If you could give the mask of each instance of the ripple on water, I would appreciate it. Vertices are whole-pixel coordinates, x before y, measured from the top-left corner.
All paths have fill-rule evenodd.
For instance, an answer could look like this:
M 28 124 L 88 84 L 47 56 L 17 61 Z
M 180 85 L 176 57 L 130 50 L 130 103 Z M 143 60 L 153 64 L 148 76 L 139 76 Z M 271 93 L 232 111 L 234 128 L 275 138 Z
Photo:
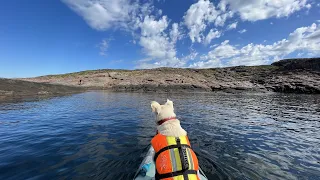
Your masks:
M 320 179 L 320 114 L 319 109 L 320 95 L 296 95 L 278 94 L 270 95 L 258 94 L 254 95 L 212 94 L 207 93 L 185 94 L 154 94 L 90 92 L 70 96 L 26 102 L 0 104 L 0 179 L 50 179 L 54 178 L 67 179 L 77 178 L 92 179 L 131 179 L 143 158 L 151 139 L 155 133 L 154 117 L 150 109 L 150 100 L 156 100 L 162 102 L 168 97 L 174 101 L 176 112 L 183 126 L 188 132 L 191 143 L 198 156 L 201 167 L 210 179 Z

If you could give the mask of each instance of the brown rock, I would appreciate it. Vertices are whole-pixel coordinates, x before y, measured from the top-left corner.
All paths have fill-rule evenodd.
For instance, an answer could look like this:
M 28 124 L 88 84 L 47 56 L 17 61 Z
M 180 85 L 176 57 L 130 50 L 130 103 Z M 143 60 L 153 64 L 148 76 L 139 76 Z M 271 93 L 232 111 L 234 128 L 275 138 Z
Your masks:
M 319 58 L 309 59 L 285 60 L 274 63 L 272 65 L 256 66 L 243 66 L 223 68 L 197 69 L 162 68 L 142 70 L 108 70 L 86 71 L 75 73 L 59 75 L 54 75 L 23 79 L 27 81 L 47 83 L 51 84 L 68 85 L 78 87 L 79 78 L 84 80 L 82 87 L 93 89 L 109 89 L 115 91 L 128 91 L 145 92 L 150 91 L 154 92 L 185 91 L 261 91 L 268 91 L 290 93 L 320 93 L 320 71 L 319 73 L 320 62 Z M 87 77 L 85 80 L 83 77 Z

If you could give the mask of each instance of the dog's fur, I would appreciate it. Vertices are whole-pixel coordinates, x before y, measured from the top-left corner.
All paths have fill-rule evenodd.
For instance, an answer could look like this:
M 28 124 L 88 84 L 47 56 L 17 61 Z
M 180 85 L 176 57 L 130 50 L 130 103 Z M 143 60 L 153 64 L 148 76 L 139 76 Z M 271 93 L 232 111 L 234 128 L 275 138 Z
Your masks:
M 163 135 L 168 136 L 172 136 L 176 137 L 183 136 L 187 135 L 187 132 L 181 127 L 180 122 L 178 119 L 174 119 L 165 122 L 161 125 L 158 125 L 157 128 L 158 132 Z M 156 116 L 156 123 L 161 120 L 166 118 L 175 117 L 176 117 L 176 114 L 174 113 L 173 102 L 168 99 L 166 103 L 164 105 L 160 105 L 158 102 L 154 101 L 151 102 L 151 107 L 153 112 L 155 112 Z
M 174 120 L 169 120 L 160 125 L 157 126 L 157 129 L 160 134 L 167 136 L 172 136 L 176 137 L 185 136 L 187 135 L 187 132 L 181 127 L 180 122 L 178 119 L 172 119 Z M 156 124 L 159 120 L 160 121 L 163 119 L 174 117 L 176 117 L 176 114 L 174 113 L 173 102 L 168 99 L 167 98 L 167 102 L 163 105 L 160 105 L 158 102 L 154 101 L 151 102 L 151 107 L 153 112 L 155 112 L 156 116 Z M 197 174 L 199 178 L 200 176 L 199 170 L 198 169 Z

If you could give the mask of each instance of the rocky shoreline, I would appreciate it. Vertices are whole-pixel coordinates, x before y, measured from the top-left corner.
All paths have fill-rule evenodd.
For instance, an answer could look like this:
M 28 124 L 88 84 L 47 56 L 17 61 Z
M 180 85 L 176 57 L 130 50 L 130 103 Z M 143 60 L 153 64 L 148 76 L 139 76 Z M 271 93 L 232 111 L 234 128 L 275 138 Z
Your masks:
M 198 69 L 162 68 L 143 70 L 100 70 L 88 71 L 59 75 L 54 75 L 23 79 L 28 81 L 64 85 L 72 85 L 78 87 L 84 87 L 88 89 L 103 89 L 117 91 L 144 92 L 153 92 L 208 91 L 244 91 L 267 92 L 302 93 L 320 93 L 320 58 L 313 58 L 309 59 L 294 59 L 284 60 L 276 62 L 271 65 L 257 66 L 242 66 L 222 68 Z M 79 86 L 79 80 L 83 82 Z
M 45 83 L 41 83 L 31 82 L 13 79 L 8 79 L 0 78 L 0 101 L 11 99 L 22 99 L 30 97 L 30 98 L 35 97 L 49 97 L 61 95 L 71 94 L 81 92 L 85 90 L 82 88 L 72 86 L 56 85 L 54 85 Z
M 71 92 L 77 92 L 85 90 L 106 90 L 126 92 L 272 92 L 293 93 L 320 94 L 320 58 L 312 58 L 310 59 L 289 59 L 276 62 L 271 65 L 255 66 L 242 66 L 222 68 L 198 69 L 167 68 L 163 68 L 140 70 L 114 70 L 110 69 L 86 71 L 59 75 L 51 75 L 32 78 L 23 78 L 19 80 L 14 80 L 0 79 L 0 96 L 21 95 L 36 94 L 53 94 Z M 8 81 L 15 81 L 13 85 L 8 85 Z

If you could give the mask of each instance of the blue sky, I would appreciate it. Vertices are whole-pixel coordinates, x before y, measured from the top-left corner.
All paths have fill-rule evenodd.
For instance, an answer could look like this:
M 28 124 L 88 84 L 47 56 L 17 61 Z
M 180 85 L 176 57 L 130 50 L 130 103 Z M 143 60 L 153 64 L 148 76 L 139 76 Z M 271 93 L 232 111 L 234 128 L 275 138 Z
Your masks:
M 2 2 L 0 9 L 0 77 L 30 77 L 51 74 L 56 74 L 93 69 L 134 69 L 164 67 L 183 67 L 202 68 L 268 64 L 284 58 L 299 57 L 320 57 L 320 2 L 313 0 L 223 0 L 219 1 L 195 0 L 66 0 L 59 1 L 55 0 L 11 0 Z

